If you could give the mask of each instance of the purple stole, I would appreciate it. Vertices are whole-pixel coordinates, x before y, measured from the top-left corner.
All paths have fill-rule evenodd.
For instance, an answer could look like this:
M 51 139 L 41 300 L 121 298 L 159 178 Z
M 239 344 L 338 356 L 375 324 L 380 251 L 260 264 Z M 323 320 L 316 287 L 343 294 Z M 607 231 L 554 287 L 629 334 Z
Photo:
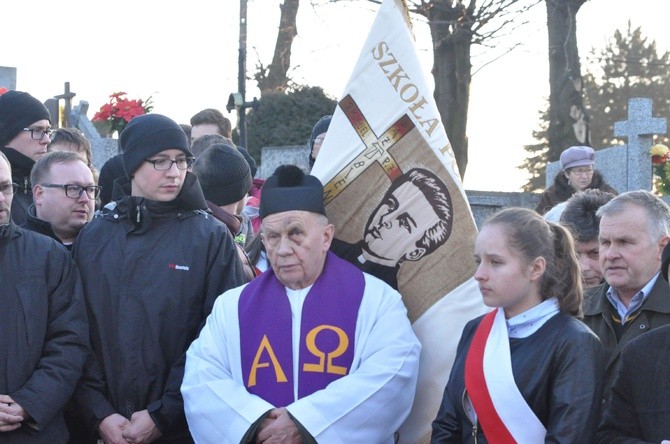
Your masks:
M 328 251 L 323 272 L 315 282 L 307 295 L 302 308 L 299 355 L 298 398 L 302 398 L 324 388 L 330 383 L 349 373 L 353 359 L 357 316 L 365 288 L 363 273 L 356 267 Z M 243 383 L 249 392 L 258 395 L 276 407 L 286 406 L 294 402 L 292 338 L 292 318 L 291 307 L 284 287 L 275 276 L 271 268 L 255 279 L 243 289 L 238 303 Z

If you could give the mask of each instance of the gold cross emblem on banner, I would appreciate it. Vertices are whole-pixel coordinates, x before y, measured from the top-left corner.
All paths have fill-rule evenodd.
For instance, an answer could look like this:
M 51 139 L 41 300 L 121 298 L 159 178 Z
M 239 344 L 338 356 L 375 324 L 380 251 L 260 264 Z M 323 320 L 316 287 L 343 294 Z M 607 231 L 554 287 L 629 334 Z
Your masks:
M 412 130 L 415 126 L 409 116 L 405 114 L 393 124 L 379 137 L 375 134 L 358 106 L 351 96 L 347 95 L 338 104 L 365 145 L 365 149 L 351 162 L 336 174 L 324 187 L 324 201 L 326 205 L 330 202 L 349 185 L 352 181 L 373 164 L 379 163 L 392 182 L 403 173 L 397 163 L 388 151 L 392 147 L 403 137 Z

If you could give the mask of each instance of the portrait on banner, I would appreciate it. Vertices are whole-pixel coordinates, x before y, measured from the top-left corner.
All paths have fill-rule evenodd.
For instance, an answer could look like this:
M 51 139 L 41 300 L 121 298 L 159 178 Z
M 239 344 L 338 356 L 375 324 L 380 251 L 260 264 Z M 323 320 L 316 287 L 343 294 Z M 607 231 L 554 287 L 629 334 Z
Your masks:
M 328 217 L 338 228 L 331 250 L 367 272 L 385 281 L 405 295 L 412 295 L 411 299 L 405 298 L 411 321 L 417 319 L 432 305 L 459 284 L 464 274 L 471 273 L 474 262 L 454 260 L 464 250 L 471 249 L 476 231 L 473 223 L 459 223 L 455 219 L 462 217 L 472 218 L 469 207 L 460 189 L 440 159 L 408 118 L 391 142 L 371 142 L 363 153 L 346 166 L 325 185 Z M 374 139 L 369 136 L 372 129 L 355 125 L 356 130 L 364 141 Z M 349 173 L 357 163 L 359 168 L 352 180 Z M 449 264 L 449 270 L 444 270 L 443 264 Z

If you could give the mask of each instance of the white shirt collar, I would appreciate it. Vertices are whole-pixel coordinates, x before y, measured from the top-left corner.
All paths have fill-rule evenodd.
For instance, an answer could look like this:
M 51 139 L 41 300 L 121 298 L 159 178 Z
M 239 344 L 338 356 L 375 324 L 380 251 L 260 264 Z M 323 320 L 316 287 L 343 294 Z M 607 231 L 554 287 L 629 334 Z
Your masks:
M 529 336 L 534 333 L 552 317 L 559 312 L 559 305 L 557 297 L 552 297 L 518 315 L 506 320 L 509 338 L 524 338 Z

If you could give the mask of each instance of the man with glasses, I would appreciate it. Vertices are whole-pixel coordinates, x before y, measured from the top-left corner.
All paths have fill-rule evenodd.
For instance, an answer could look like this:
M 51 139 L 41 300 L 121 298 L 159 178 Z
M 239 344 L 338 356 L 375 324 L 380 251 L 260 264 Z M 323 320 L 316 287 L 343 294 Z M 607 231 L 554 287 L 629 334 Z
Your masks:
M 32 188 L 30 181 L 30 172 L 35 162 L 46 154 L 52 131 L 49 112 L 43 104 L 26 92 L 14 91 L 8 91 L 0 96 L 0 151 L 6 155 L 10 162 L 13 174 L 12 179 L 19 186 L 13 200 L 12 215 L 14 222 L 18 225 L 24 224 L 26 220 L 29 206 L 33 203 Z
M 211 216 L 196 176 L 188 170 L 193 162 L 186 135 L 177 123 L 164 116 L 149 113 L 134 118 L 122 132 L 119 139 L 124 167 L 129 181 L 125 186 L 126 195 L 108 204 L 79 234 L 73 248 L 74 257 L 80 266 L 91 323 L 93 354 L 75 394 L 75 401 L 83 423 L 107 442 L 151 442 L 160 438 L 161 442 L 190 442 L 191 438 L 186 424 L 180 391 L 186 349 L 198 334 L 218 295 L 245 282 L 233 240 L 226 226 Z
M 74 240 L 84 225 L 92 220 L 95 207 L 95 199 L 99 196 L 100 187 L 95 185 L 92 171 L 78 153 L 65 151 L 57 151 L 49 153 L 37 161 L 31 172 L 31 182 L 33 186 L 34 205 L 30 206 L 25 227 L 53 238 L 70 250 Z
M 11 206 L 16 188 L 11 180 L 11 169 L 7 157 L 0 152 L 0 282 L 2 286 L 0 293 L 0 410 L 0 442 L 23 443 L 68 443 L 68 434 L 63 415 L 63 409 L 79 380 L 88 352 L 88 325 L 80 278 L 74 262 L 68 252 L 51 239 L 16 226 L 11 219 Z

